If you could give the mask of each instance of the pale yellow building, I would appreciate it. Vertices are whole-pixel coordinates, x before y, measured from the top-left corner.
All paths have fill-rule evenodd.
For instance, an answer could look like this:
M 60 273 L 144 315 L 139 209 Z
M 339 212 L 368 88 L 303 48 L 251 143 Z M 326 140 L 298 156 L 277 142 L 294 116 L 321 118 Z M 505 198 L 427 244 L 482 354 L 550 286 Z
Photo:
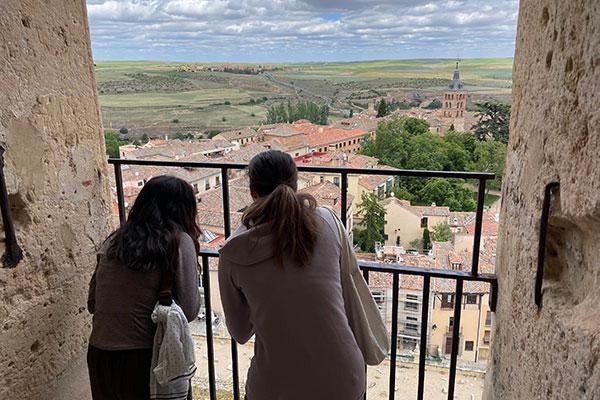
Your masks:
M 390 197 L 380 202 L 386 212 L 386 221 L 384 230 L 386 246 L 401 246 L 407 249 L 411 247 L 410 243 L 418 239 L 422 239 L 424 229 L 431 231 L 437 225 L 443 223 L 448 223 L 450 212 L 449 208 L 444 206 L 437 206 L 433 204 L 430 206 L 414 206 L 408 201 L 399 199 L 395 197 Z

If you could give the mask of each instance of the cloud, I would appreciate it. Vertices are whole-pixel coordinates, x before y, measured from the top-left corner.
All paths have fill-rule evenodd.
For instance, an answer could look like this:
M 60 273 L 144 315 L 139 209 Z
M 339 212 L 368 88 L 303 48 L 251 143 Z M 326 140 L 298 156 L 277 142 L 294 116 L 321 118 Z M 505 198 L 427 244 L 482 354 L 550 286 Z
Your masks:
M 264 62 L 379 59 L 388 58 L 513 56 L 518 0 L 468 0 L 242 0 L 87 0 L 95 59 L 157 59 L 189 61 L 251 61 Z

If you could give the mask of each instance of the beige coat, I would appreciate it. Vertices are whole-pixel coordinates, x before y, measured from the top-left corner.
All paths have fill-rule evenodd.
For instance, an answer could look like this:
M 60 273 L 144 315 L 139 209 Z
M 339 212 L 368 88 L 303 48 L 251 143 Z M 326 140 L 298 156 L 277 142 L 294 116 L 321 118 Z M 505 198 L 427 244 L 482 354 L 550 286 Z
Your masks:
M 364 360 L 350 327 L 345 312 L 340 279 L 340 258 L 341 240 L 331 213 L 324 209 L 317 209 L 321 227 L 311 263 L 303 268 L 298 267 L 293 260 L 285 259 L 284 268 L 277 267 L 273 255 L 273 237 L 269 232 L 269 227 L 264 225 L 248 229 L 242 226 L 228 240 L 220 252 L 219 282 L 227 326 L 232 337 L 240 343 L 245 343 L 255 334 L 255 352 L 248 374 L 246 389 L 248 400 L 359 400 L 365 391 L 365 377 Z

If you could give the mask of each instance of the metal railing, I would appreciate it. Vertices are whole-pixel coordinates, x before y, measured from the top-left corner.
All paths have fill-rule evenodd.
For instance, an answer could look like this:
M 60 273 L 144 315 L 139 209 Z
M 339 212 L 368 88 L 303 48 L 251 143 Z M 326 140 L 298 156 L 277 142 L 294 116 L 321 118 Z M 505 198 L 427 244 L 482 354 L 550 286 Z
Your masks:
M 422 400 L 424 395 L 425 368 L 427 351 L 427 340 L 431 283 L 432 278 L 447 279 L 456 281 L 455 293 L 453 337 L 459 337 L 459 330 L 462 306 L 463 288 L 465 282 L 476 281 L 490 284 L 490 309 L 495 312 L 497 291 L 497 280 L 494 274 L 479 273 L 479 259 L 486 181 L 494 178 L 494 174 L 473 172 L 439 171 L 331 167 L 298 165 L 298 170 L 302 172 L 340 175 L 341 213 L 340 218 L 345 225 L 347 218 L 348 175 L 377 175 L 401 177 L 446 178 L 471 179 L 479 181 L 472 261 L 472 271 L 451 270 L 394 264 L 360 261 L 359 265 L 367 282 L 370 272 L 388 273 L 392 275 L 392 314 L 389 388 L 389 400 L 395 399 L 398 328 L 399 284 L 401 275 L 423 276 L 423 290 L 421 310 L 417 399 Z M 227 238 L 231 233 L 229 198 L 229 170 L 244 170 L 248 164 L 234 163 L 113 159 L 107 161 L 114 166 L 120 223 L 125 222 L 125 203 L 123 191 L 122 165 L 154 166 L 217 169 L 221 169 L 221 187 L 223 198 L 224 233 Z M 209 394 L 211 400 L 216 400 L 216 391 L 212 318 L 205 318 L 206 324 Z M 204 250 L 200 252 L 206 315 L 212 314 L 209 260 L 219 256 L 215 250 Z M 453 340 L 450 363 L 448 386 L 448 399 L 454 399 L 459 340 Z M 231 343 L 233 400 L 240 400 L 239 375 L 237 345 L 232 339 Z

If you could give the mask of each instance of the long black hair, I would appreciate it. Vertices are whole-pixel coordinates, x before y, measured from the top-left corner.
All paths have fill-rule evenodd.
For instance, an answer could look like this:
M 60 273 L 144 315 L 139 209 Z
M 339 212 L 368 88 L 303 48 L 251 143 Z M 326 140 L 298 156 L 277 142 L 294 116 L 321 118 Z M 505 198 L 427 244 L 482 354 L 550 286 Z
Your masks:
M 109 239 L 110 243 L 107 249 L 107 256 L 119 260 L 132 270 L 145 272 L 158 269 L 172 268 L 178 260 L 179 239 L 182 232 L 187 233 L 193 240 L 197 251 L 199 247 L 198 239 L 200 234 L 200 229 L 197 224 L 197 205 L 193 189 L 190 184 L 179 178 L 171 176 L 158 176 L 149 180 L 140 192 L 131 209 L 126 223 L 114 232 Z
M 242 221 L 246 226 L 263 224 L 267 223 L 271 225 L 271 229 L 275 236 L 275 258 L 279 266 L 283 266 L 283 261 L 286 256 L 292 257 L 301 266 L 307 265 L 311 258 L 319 231 L 315 211 L 317 203 L 313 196 L 305 193 L 297 193 L 297 187 L 298 173 L 296 165 L 289 154 L 276 150 L 270 150 L 258 154 L 251 161 L 248 168 L 250 187 L 255 191 L 258 198 L 245 211 L 242 217 Z

